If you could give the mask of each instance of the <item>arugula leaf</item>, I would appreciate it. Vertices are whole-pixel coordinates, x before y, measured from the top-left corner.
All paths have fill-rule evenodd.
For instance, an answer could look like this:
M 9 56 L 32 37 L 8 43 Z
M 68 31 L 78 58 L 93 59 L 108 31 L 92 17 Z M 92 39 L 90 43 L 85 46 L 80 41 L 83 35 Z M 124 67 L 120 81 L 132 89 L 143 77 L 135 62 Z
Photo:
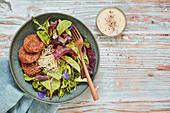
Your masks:
M 82 55 L 86 64 L 89 65 L 89 61 L 87 55 L 83 52 L 82 51 Z
M 65 67 L 66 67 L 66 73 L 70 75 L 71 73 L 71 69 L 69 65 L 68 66 L 68 62 Z
M 79 77 L 74 80 L 77 82 L 87 82 L 87 78 L 82 79 L 80 75 Z
M 40 26 L 36 29 L 40 29 L 43 31 L 37 31 L 37 34 L 44 44 L 47 45 L 49 44 L 50 38 L 52 34 L 50 35 L 49 36 L 48 29 L 49 25 L 50 25 L 48 20 L 43 23 L 43 25 L 40 25 L 38 21 L 33 17 L 32 18 L 33 22 L 38 25 Z
M 47 92 L 46 96 L 50 96 L 50 91 L 48 89 Z
M 80 73 L 80 67 L 77 62 L 70 57 L 65 55 L 60 57 L 74 68 Z
M 48 32 L 48 29 L 49 25 L 50 25 L 48 20 L 43 23 L 43 25 L 39 24 L 39 23 L 33 16 L 32 18 L 33 22 L 39 26 L 37 29 L 41 29 L 45 31 L 47 34 Z M 48 35 L 49 35 L 50 34 L 48 34 Z
M 44 87 L 45 86 L 39 85 L 37 89 L 36 87 L 36 91 L 42 91 Z
M 60 88 L 60 89 L 57 93 L 60 99 L 61 98 L 65 95 L 65 89 L 64 88 Z
M 29 81 L 34 80 L 35 77 L 31 77 L 25 74 L 23 75 L 25 80 L 25 81 Z
M 67 90 L 67 91 L 72 93 L 73 91 L 70 89 L 75 88 L 76 88 L 77 84 L 76 81 L 68 80 L 64 80 L 62 85 L 61 88 L 63 88 Z
M 71 26 L 72 22 L 68 20 L 63 20 L 61 21 L 60 21 L 57 27 L 58 34 L 60 35 L 67 29 Z
M 54 78 L 52 80 L 48 79 L 50 80 L 40 81 L 40 82 L 46 89 L 50 90 L 50 96 L 52 97 L 53 92 L 59 88 L 60 87 L 60 83 L 61 81 Z M 50 82 L 51 80 L 51 84 Z
M 48 28 L 50 25 L 48 20 L 47 20 L 43 23 L 43 27 L 48 31 Z
M 39 81 L 34 81 L 33 80 L 32 85 L 35 89 L 38 88 L 39 84 Z
M 88 39 L 84 39 L 84 45 L 88 48 L 90 48 L 91 47 L 89 42 L 86 40 Z
M 32 16 L 32 19 L 35 24 L 39 25 L 39 28 L 37 29 L 46 29 L 41 25 L 40 25 L 38 21 Z

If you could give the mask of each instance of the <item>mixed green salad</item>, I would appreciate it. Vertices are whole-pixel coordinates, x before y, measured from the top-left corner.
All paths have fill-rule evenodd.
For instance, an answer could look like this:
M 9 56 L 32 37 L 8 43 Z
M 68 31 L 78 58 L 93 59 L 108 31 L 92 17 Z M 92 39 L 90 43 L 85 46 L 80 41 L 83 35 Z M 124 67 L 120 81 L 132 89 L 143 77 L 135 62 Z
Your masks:
M 66 92 L 71 93 L 75 90 L 76 90 L 76 86 L 82 82 L 87 82 L 83 69 L 78 48 L 76 47 L 72 37 L 71 30 L 73 28 L 73 24 L 71 21 L 67 20 L 63 20 L 59 19 L 55 21 L 51 21 L 50 22 L 51 18 L 50 16 L 43 24 L 40 24 L 33 16 L 32 18 L 33 22 L 39 26 L 38 28 L 37 35 L 46 46 L 45 47 L 42 51 L 40 57 L 37 61 L 39 65 L 39 66 L 42 70 L 43 71 L 39 73 L 32 77 L 28 76 L 29 75 L 24 74 L 25 81 L 29 81 L 31 82 L 34 89 L 38 92 L 38 96 L 41 98 L 48 96 L 52 99 L 52 96 L 57 96 L 61 99 L 65 94 Z M 95 62 L 95 54 L 93 50 L 91 48 L 90 43 L 86 40 L 88 39 L 84 39 L 84 45 L 82 49 L 83 58 L 84 58 L 86 65 L 90 75 L 93 75 L 93 71 Z

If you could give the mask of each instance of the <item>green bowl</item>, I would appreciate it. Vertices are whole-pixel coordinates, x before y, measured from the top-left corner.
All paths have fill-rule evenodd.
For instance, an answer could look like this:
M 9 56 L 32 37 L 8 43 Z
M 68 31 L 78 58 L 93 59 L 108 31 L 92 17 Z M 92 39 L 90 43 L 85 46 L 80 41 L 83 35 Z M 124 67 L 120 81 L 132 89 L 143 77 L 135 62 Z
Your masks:
M 65 102 L 70 100 L 80 95 L 88 88 L 88 84 L 86 83 L 81 83 L 81 84 L 77 86 L 76 91 L 75 91 L 72 93 L 67 93 L 62 97 L 64 98 L 60 98 L 57 96 L 53 96 L 52 100 L 49 100 L 49 97 L 42 98 L 38 97 L 38 93 L 33 89 L 32 85 L 24 80 L 23 74 L 24 74 L 22 69 L 21 64 L 18 57 L 18 52 L 20 48 L 23 44 L 23 42 L 25 38 L 28 34 L 31 34 L 36 33 L 37 29 L 38 26 L 32 22 L 32 19 L 31 19 L 28 21 L 23 25 L 21 27 L 14 36 L 10 47 L 9 56 L 10 66 L 13 77 L 20 88 L 26 93 L 35 99 L 36 99 L 43 102 L 50 103 L 56 103 Z M 65 14 L 57 13 L 47 13 L 35 17 L 40 24 L 41 24 L 47 20 L 50 16 L 52 16 L 51 20 L 54 21 L 60 19 L 66 19 L 72 21 L 83 37 L 87 39 L 91 45 L 91 46 L 94 51 L 96 56 L 94 72 L 92 79 L 93 80 L 96 75 L 99 65 L 99 58 L 100 58 L 99 54 L 99 50 L 98 45 L 93 35 L 87 27 L 81 22 L 77 19 L 71 16 Z

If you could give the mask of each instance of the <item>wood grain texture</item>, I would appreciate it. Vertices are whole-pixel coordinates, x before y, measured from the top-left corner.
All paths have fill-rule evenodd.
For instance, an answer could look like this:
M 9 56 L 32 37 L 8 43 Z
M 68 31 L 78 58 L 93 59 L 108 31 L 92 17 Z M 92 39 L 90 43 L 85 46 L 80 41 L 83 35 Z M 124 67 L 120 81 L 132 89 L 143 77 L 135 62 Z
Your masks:
M 8 54 L 10 43 L 14 34 L 19 28 L 23 24 L 32 16 L 48 12 L 59 12 L 71 15 L 82 21 L 92 32 L 96 38 L 100 48 L 101 61 L 99 71 L 94 81 L 100 100 L 94 102 L 88 88 L 82 95 L 68 102 L 62 103 L 58 112 L 64 113 L 81 112 L 122 112 L 126 112 L 130 113 L 135 112 L 161 112 L 165 113 L 170 112 L 170 35 L 170 0 L 96 0 L 26 0 L 0 0 L 0 56 L 2 58 L 8 58 Z M 99 11 L 107 7 L 117 7 L 124 11 L 128 22 L 126 29 L 122 34 L 116 37 L 108 37 L 101 34 L 96 27 L 96 17 Z

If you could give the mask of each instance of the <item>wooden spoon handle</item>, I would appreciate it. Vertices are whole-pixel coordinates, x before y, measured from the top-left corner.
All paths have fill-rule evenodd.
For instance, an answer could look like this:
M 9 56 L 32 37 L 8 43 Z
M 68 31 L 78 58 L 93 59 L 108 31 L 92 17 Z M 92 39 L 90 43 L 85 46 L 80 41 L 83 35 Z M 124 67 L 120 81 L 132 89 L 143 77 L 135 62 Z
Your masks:
M 82 55 L 82 51 L 80 49 L 79 52 L 80 50 L 80 55 L 83 67 L 87 80 L 92 94 L 94 101 L 98 100 L 99 98 L 96 91 L 95 90 L 94 86 L 89 74 L 86 66 L 85 63 L 84 59 Z

